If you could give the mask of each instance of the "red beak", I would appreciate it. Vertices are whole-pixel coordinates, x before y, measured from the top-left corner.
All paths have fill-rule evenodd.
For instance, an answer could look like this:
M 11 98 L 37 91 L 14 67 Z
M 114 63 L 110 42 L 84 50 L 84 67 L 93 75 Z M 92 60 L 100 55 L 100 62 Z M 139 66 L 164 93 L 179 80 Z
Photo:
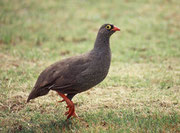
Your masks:
M 111 30 L 114 31 L 120 31 L 120 29 L 118 27 L 114 26 L 115 27 Z

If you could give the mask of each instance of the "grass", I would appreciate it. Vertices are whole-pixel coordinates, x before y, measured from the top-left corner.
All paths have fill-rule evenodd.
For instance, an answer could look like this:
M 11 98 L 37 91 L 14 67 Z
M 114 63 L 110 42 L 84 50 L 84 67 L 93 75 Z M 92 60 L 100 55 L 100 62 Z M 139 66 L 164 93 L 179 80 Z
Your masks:
M 180 24 L 179 1 L 175 0 L 161 0 L 151 1 L 139 0 L 135 1 L 131 0 L 118 0 L 108 1 L 98 0 L 86 1 L 79 0 L 75 1 L 71 0 L 64 1 L 48 0 L 15 1 L 5 0 L 1 0 L 0 3 L 0 132 L 99 132 L 180 132 L 180 105 L 179 101 L 180 97 Z M 74 119 L 66 122 L 64 114 L 66 105 L 55 102 L 60 99 L 55 92 L 51 92 L 47 95 L 34 100 L 26 105 L 26 99 L 34 84 L 40 72 L 49 65 L 59 60 L 86 52 L 92 48 L 99 27 L 105 23 L 112 23 L 121 28 L 121 32 L 114 34 L 111 38 L 112 60 L 110 71 L 108 76 L 102 83 L 90 90 L 77 95 L 73 100 L 76 104 L 76 110 L 81 120 Z

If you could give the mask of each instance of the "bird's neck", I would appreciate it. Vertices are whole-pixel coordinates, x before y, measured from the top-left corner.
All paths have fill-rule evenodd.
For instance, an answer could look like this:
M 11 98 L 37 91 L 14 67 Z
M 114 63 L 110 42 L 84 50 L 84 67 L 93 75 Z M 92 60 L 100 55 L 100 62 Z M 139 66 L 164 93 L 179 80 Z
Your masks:
M 110 37 L 103 34 L 99 33 L 97 36 L 94 46 L 94 50 L 98 50 L 102 49 L 100 50 L 105 49 L 110 49 L 110 45 L 109 41 L 110 39 L 109 40 Z

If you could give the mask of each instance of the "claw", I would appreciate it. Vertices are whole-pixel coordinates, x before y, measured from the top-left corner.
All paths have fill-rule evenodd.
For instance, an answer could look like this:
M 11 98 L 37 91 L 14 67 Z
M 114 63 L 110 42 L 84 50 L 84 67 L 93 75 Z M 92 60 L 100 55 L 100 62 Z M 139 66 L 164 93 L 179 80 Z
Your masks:
M 66 100 L 62 99 L 64 100 L 58 101 L 59 102 L 64 102 Z
M 69 113 L 69 111 L 65 112 L 65 115 L 68 115 Z

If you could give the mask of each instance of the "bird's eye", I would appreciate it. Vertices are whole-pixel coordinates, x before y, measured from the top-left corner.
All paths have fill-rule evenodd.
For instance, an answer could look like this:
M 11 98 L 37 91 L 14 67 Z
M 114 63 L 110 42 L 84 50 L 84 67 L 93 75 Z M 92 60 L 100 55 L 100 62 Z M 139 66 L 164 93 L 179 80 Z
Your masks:
M 111 29 L 111 25 L 107 25 L 105 28 L 109 30 Z

